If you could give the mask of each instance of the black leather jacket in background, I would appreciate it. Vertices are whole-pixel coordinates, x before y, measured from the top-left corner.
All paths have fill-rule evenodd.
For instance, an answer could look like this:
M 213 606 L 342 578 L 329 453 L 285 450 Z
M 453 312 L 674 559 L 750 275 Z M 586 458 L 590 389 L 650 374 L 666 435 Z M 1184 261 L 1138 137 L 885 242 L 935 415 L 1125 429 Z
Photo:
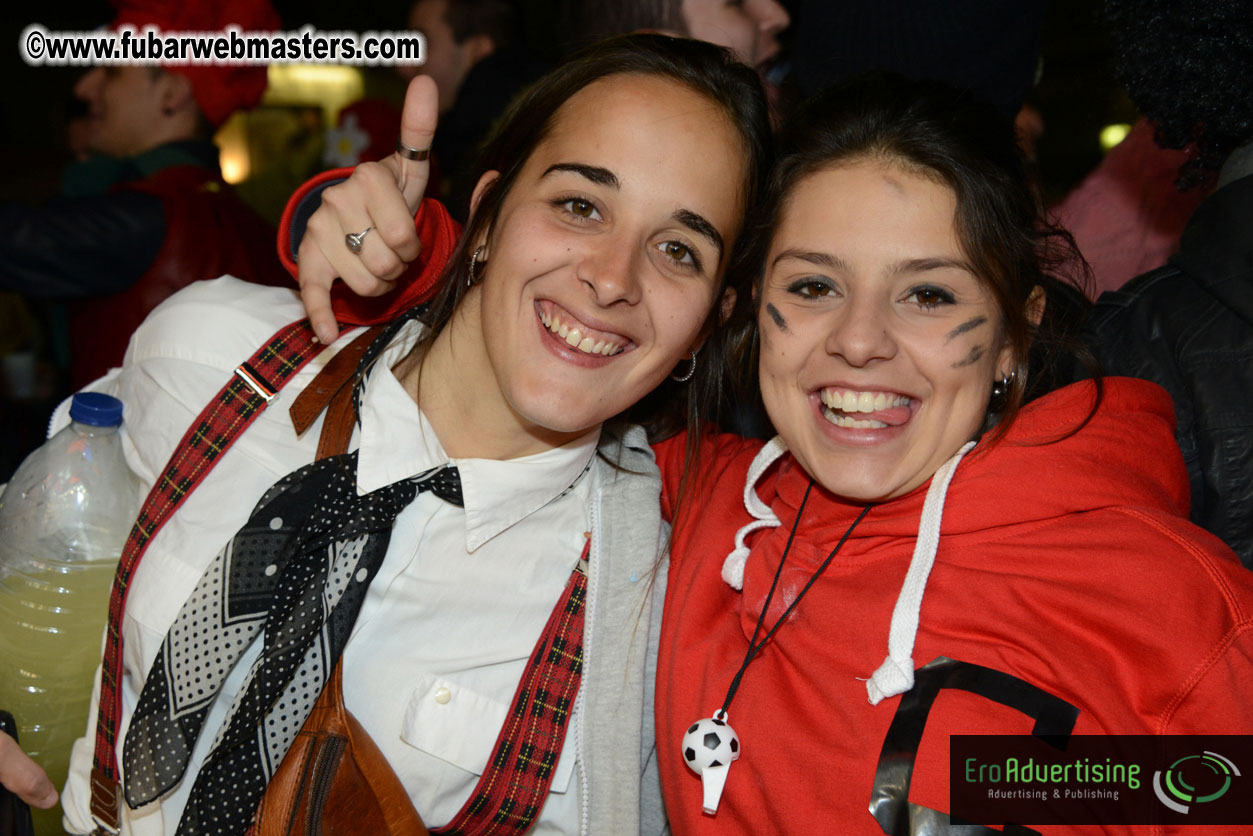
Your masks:
M 1237 552 L 1245 566 L 1253 569 L 1253 176 L 1247 176 L 1222 187 L 1200 205 L 1184 231 L 1179 252 L 1163 267 L 1136 278 L 1119 290 L 1103 294 L 1093 312 L 1088 332 L 1106 374 L 1138 377 L 1154 381 L 1170 391 L 1177 414 L 1176 436 L 1189 472 L 1192 498 L 1191 520 L 1222 538 Z

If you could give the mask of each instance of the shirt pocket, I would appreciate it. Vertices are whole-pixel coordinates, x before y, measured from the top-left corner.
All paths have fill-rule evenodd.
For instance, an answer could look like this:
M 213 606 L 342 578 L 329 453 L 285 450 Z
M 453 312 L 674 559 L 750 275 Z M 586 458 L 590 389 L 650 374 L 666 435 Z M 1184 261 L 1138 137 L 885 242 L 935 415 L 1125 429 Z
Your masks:
M 509 705 L 449 679 L 428 673 L 420 673 L 414 677 L 414 684 L 402 723 L 401 739 L 407 744 L 473 774 L 481 776 L 494 748 L 508 713 Z M 572 717 L 550 787 L 550 792 L 565 793 L 569 786 L 575 762 Z

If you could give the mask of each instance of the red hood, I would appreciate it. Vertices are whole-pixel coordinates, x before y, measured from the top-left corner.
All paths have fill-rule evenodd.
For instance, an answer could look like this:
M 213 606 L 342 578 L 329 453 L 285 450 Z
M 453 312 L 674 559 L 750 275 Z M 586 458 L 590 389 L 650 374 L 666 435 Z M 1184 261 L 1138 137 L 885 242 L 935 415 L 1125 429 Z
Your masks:
M 381 296 L 368 297 L 359 295 L 338 280 L 331 288 L 331 303 L 338 322 L 345 325 L 373 325 L 386 323 L 418 304 L 429 301 L 439 289 L 437 284 L 457 244 L 461 228 L 440 202 L 431 198 L 424 198 L 415 215 L 415 224 L 422 247 L 419 255 L 396 281 L 396 288 Z M 348 167 L 325 171 L 305 182 L 289 199 L 280 218 L 277 245 L 279 259 L 293 279 L 299 280 L 299 271 L 294 255 L 301 238 L 292 239 L 294 233 L 303 236 L 308 219 L 321 203 L 320 193 L 314 203 L 311 195 L 326 186 L 347 179 L 354 169 Z

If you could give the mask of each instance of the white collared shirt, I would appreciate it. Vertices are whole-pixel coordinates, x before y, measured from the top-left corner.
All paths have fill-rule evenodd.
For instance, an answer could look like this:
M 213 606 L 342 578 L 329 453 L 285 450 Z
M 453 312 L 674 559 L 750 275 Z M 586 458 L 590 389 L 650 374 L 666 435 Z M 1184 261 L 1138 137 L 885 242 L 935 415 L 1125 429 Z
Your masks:
M 452 459 L 462 475 L 464 510 L 424 492 L 397 517 L 386 558 L 372 583 L 344 654 L 345 702 L 393 766 L 428 826 L 444 825 L 468 798 L 493 747 L 526 661 L 586 542 L 588 500 L 597 487 L 596 468 L 588 469 L 600 433 L 594 431 L 564 447 L 509 461 Z M 119 395 L 125 404 L 124 441 L 128 462 L 149 488 L 191 420 L 227 380 L 232 370 L 281 326 L 304 315 L 294 294 L 225 278 L 195 285 L 156 310 L 131 344 L 125 370 L 89 387 Z M 213 557 L 248 517 L 261 494 L 280 477 L 312 460 L 321 422 L 296 439 L 286 409 L 330 357 L 318 357 L 294 377 L 152 542 L 131 585 L 123 627 L 124 681 L 120 745 L 145 677 L 170 624 Z M 358 490 L 363 493 L 450 462 L 432 429 L 390 370 L 410 349 L 421 331 L 415 322 L 401 331 L 370 375 L 363 391 L 360 428 L 353 438 L 359 452 Z M 234 669 L 210 711 L 184 780 L 161 803 L 124 814 L 123 833 L 172 834 L 200 765 L 260 646 L 256 642 Z M 574 734 L 568 735 L 535 833 L 578 833 L 580 810 Z M 63 804 L 73 831 L 90 830 L 88 781 L 95 713 L 86 738 L 76 742 Z M 335 344 L 340 348 L 356 336 L 350 333 Z
M 398 516 L 387 556 L 369 591 L 344 656 L 345 701 L 397 771 L 429 826 L 439 826 L 453 817 L 470 794 L 493 747 L 528 658 L 581 553 L 588 525 L 586 507 L 595 476 L 588 469 L 599 435 L 596 431 L 565 447 L 514 460 L 449 459 L 427 421 L 390 370 L 408 351 L 419 332 L 407 327 L 382 357 L 362 399 L 358 488 L 362 494 L 451 461 L 461 473 L 464 510 L 425 492 Z M 578 809 L 572 735 L 568 734 L 543 817 L 565 822 L 565 832 L 577 831 Z M 556 499 L 571 484 L 575 489 Z

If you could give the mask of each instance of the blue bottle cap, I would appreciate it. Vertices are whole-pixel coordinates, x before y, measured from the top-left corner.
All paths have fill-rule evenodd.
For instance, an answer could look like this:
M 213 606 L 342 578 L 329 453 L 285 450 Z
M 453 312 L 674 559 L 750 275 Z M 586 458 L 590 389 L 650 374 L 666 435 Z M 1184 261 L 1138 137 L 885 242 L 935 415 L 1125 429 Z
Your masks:
M 73 395 L 69 413 L 71 420 L 93 426 L 117 426 L 122 422 L 123 404 L 118 398 L 106 394 L 93 392 L 81 392 Z

